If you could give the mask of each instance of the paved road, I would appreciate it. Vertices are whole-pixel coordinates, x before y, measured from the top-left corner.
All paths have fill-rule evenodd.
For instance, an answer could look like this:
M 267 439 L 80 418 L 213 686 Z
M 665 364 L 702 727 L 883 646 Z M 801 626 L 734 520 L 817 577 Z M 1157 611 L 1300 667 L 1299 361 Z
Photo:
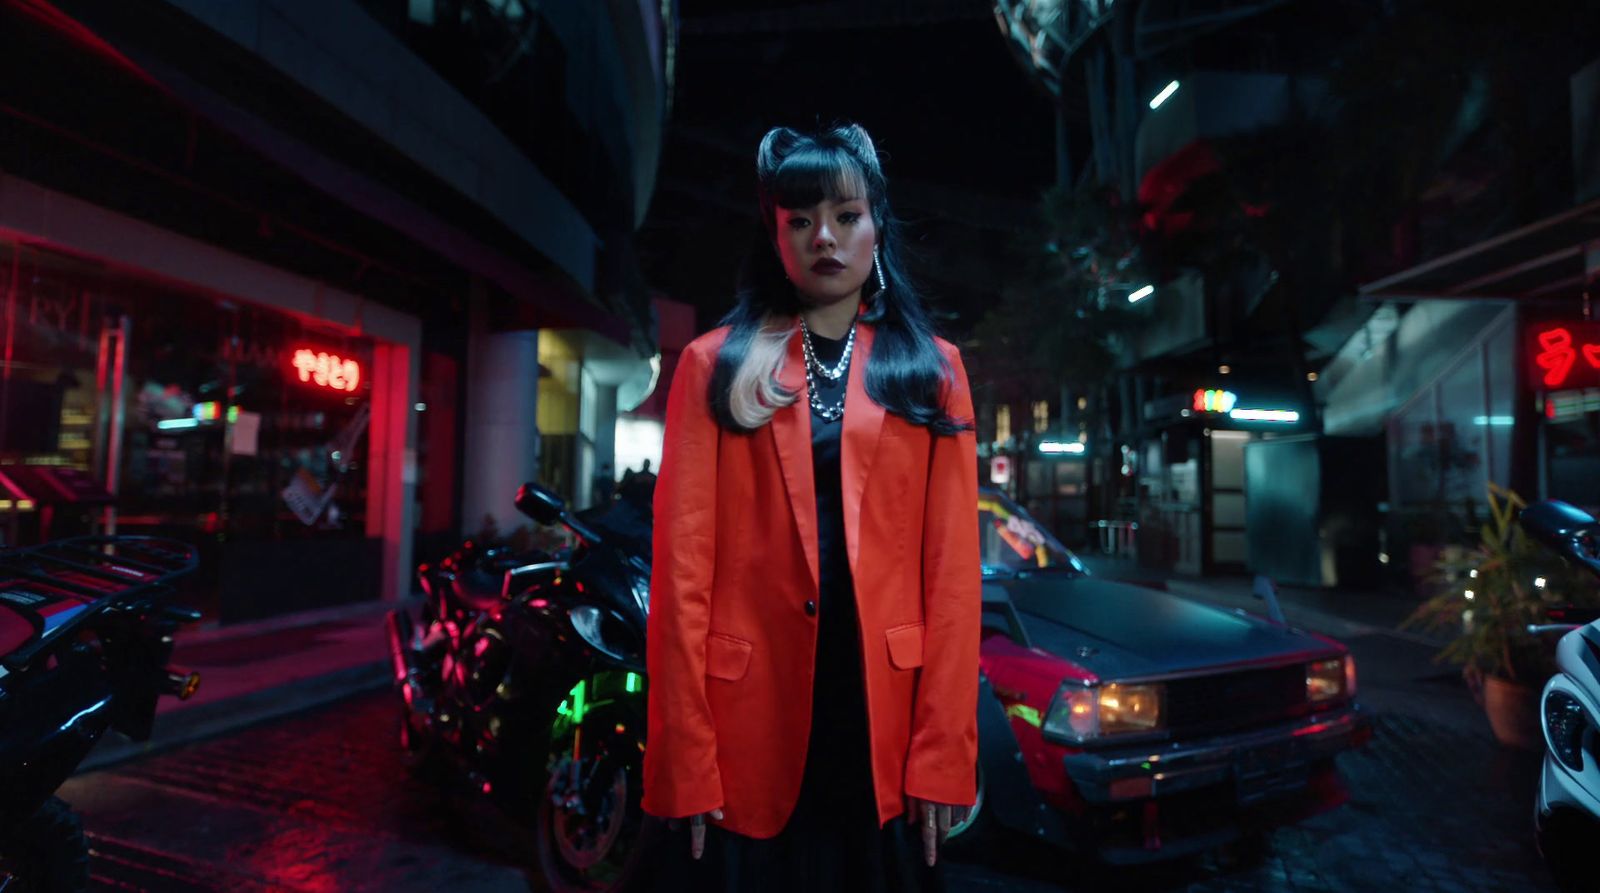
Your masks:
M 445 798 L 405 777 L 392 744 L 392 718 L 387 695 L 375 694 L 72 780 L 63 793 L 85 813 L 99 889 L 163 891 L 489 891 L 542 889 L 528 863 L 529 843 L 481 804 Z M 1113 877 L 1092 873 L 1062 855 L 1017 840 L 981 861 L 951 863 L 950 877 L 957 891 L 1160 890 L 1183 891 L 1538 891 L 1552 889 L 1528 834 L 1537 758 L 1498 748 L 1455 673 L 1430 662 L 1428 647 L 1379 632 L 1348 639 L 1362 670 L 1364 699 L 1376 710 L 1376 736 L 1365 749 L 1340 758 L 1351 800 L 1338 809 L 1275 833 L 1257 845 Z

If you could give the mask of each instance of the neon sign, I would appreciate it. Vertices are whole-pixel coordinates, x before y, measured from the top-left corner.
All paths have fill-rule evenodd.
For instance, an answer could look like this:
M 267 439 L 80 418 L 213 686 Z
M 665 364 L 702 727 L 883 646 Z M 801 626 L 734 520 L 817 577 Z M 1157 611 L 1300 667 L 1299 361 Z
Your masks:
M 1533 345 L 1531 351 L 1536 369 L 1534 374 L 1542 387 L 1551 389 L 1600 386 L 1600 323 L 1580 322 L 1576 323 L 1547 323 L 1535 325 L 1530 329 Z
M 357 360 L 310 349 L 299 349 L 294 352 L 292 362 L 300 381 L 310 383 L 334 390 L 352 392 L 356 390 L 361 380 L 361 367 Z
M 1193 411 L 1198 412 L 1227 413 L 1232 411 L 1237 401 L 1237 397 L 1233 392 L 1215 389 L 1199 389 L 1194 392 L 1193 405 Z
M 1230 418 L 1239 421 L 1250 421 L 1292 423 L 1299 422 L 1300 416 L 1297 410 L 1238 408 L 1229 412 Z

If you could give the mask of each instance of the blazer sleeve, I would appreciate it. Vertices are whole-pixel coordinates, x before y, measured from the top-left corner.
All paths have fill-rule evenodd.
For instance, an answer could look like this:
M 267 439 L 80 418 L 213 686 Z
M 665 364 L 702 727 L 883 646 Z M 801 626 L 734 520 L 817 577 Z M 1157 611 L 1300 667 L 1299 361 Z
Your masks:
M 707 400 L 707 387 L 715 359 L 693 345 L 683 353 L 672 380 L 668 396 L 662 457 L 653 496 L 652 570 L 647 628 L 648 718 L 649 737 L 644 756 L 643 810 L 658 817 L 680 817 L 708 811 L 724 804 L 717 762 L 715 730 L 706 695 L 704 673 L 714 561 L 719 430 Z
M 932 438 L 922 537 L 922 585 L 924 604 L 924 664 L 915 697 L 913 723 L 905 779 L 905 793 L 911 796 L 949 805 L 972 805 L 976 800 L 977 706 L 981 625 L 981 561 L 977 511 L 978 498 L 976 432 L 972 430 Z M 948 353 L 953 372 L 945 393 L 944 408 L 954 419 L 971 421 L 975 418 L 968 378 L 958 350 L 952 346 Z

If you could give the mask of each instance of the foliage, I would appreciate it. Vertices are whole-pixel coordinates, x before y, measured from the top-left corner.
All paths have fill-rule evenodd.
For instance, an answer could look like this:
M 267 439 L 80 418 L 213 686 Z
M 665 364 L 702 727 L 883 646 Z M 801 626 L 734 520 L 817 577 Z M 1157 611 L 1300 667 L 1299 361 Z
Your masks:
M 1102 383 L 1115 368 L 1121 337 L 1135 324 L 1125 299 L 1128 283 L 1143 282 L 1131 211 L 1109 190 L 1092 186 L 1071 190 L 1058 187 L 1042 196 L 1039 218 L 1019 241 L 1015 263 L 1022 273 L 975 329 L 974 363 L 1000 403 L 1042 398 L 1041 382 L 1051 396 L 1062 385 L 1083 393 Z
M 1517 494 L 1490 482 L 1487 495 L 1488 519 L 1479 527 L 1479 542 L 1471 546 L 1452 545 L 1443 549 L 1430 580 L 1438 592 L 1420 606 L 1402 623 L 1402 627 L 1455 632 L 1456 636 L 1435 658 L 1461 664 L 1468 675 L 1485 674 L 1528 685 L 1537 685 L 1554 672 L 1553 651 L 1547 640 L 1527 634 L 1526 625 L 1545 622 L 1545 609 L 1562 604 L 1592 606 L 1598 603 L 1591 578 L 1531 539 L 1515 519 L 1526 503 Z

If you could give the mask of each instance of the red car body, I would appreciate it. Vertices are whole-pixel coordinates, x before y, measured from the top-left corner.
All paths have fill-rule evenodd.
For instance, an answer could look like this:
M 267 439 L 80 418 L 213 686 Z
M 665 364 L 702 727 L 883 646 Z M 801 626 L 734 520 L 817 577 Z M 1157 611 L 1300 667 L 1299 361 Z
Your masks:
M 1346 647 L 1334 640 L 1240 611 L 1222 610 L 1155 589 L 1099 579 L 1013 502 L 986 488 L 979 502 L 985 567 L 984 626 L 981 648 L 979 807 L 955 840 L 1004 828 L 1085 852 L 1115 865 L 1162 860 L 1220 845 L 1254 827 L 1290 821 L 1340 804 L 1344 798 L 1333 758 L 1370 738 L 1370 725 L 1355 700 L 1355 671 Z

